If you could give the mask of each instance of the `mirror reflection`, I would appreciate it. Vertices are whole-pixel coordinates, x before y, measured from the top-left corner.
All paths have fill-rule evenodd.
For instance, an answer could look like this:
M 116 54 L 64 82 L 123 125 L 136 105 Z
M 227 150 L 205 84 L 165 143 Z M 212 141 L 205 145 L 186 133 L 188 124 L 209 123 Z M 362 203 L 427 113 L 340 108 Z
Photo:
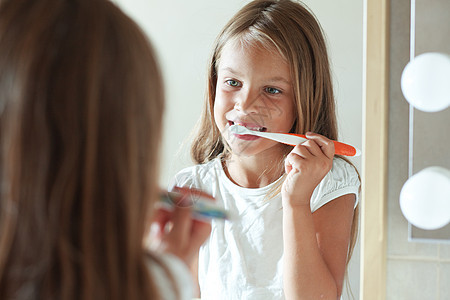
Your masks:
M 192 173 L 213 171 L 218 172 L 210 176 L 225 176 L 223 180 L 239 193 L 251 193 L 263 189 L 274 190 L 261 197 L 273 206 L 267 213 L 271 218 L 277 215 L 277 219 L 255 217 L 248 222 L 213 222 L 213 232 L 218 229 L 222 235 L 230 234 L 226 247 L 213 253 L 210 247 L 204 247 L 200 258 L 208 256 L 208 260 L 199 260 L 199 266 L 207 287 L 207 278 L 215 278 L 223 283 L 218 287 L 228 291 L 234 289 L 222 282 L 226 275 L 220 275 L 220 255 L 230 250 L 232 242 L 238 250 L 242 231 L 258 227 L 257 221 L 280 225 L 273 235 L 281 236 L 283 232 L 282 219 L 277 213 L 285 203 L 279 199 L 277 204 L 272 195 L 280 195 L 279 191 L 290 177 L 282 174 L 295 168 L 295 161 L 286 166 L 280 162 L 293 150 L 269 140 L 237 137 L 228 133 L 228 126 L 236 123 L 258 131 L 292 132 L 319 131 L 313 115 L 310 120 L 302 114 L 300 99 L 305 99 L 314 84 L 300 81 L 301 76 L 308 76 L 307 72 L 294 67 L 293 54 L 304 54 L 304 49 L 283 50 L 283 42 L 271 41 L 280 37 L 263 31 L 255 36 L 234 32 L 231 24 L 222 42 L 216 43 L 215 39 L 229 20 L 237 20 L 234 16 L 243 6 L 242 1 L 205 1 L 194 6 L 179 0 L 177 11 L 173 10 L 173 3 L 134 4 L 117 1 L 142 25 L 154 42 L 164 73 L 168 101 L 165 119 L 164 145 L 162 167 L 162 185 L 171 185 L 176 173 L 175 184 L 201 188 L 211 184 L 194 177 Z M 331 1 L 304 1 L 320 23 L 328 50 L 330 88 L 332 82 L 338 123 L 333 125 L 335 132 L 329 137 L 361 147 L 362 47 L 362 3 L 354 0 L 344 4 Z M 246 244 L 240 258 L 229 263 L 233 269 L 222 272 L 235 275 L 235 285 L 241 277 L 245 285 L 237 292 L 241 292 L 253 284 L 246 273 L 257 271 L 264 273 L 261 262 L 247 262 L 256 252 L 278 247 L 283 244 L 283 240 L 267 240 L 267 246 L 263 240 L 268 236 L 260 235 L 245 238 Z M 349 279 L 352 291 L 357 296 L 359 286 L 358 247 L 356 247 L 349 269 Z M 250 208 L 249 202 L 241 211 L 236 202 L 220 201 L 240 217 Z M 333 197 L 354 204 L 356 192 L 352 191 Z M 190 148 L 193 142 L 197 147 L 195 162 L 190 159 Z M 267 267 L 276 269 L 286 263 L 280 258 Z M 327 155 L 327 150 L 321 137 L 317 137 L 314 144 L 325 147 L 321 154 Z M 317 200 L 318 213 L 330 206 Z M 201 136 L 194 128 L 199 118 L 203 118 L 200 128 Z M 206 168 L 189 167 L 196 164 L 210 163 Z M 349 159 L 356 167 L 360 167 L 359 159 Z M 271 269 L 273 282 L 280 274 Z M 290 33 L 289 38 L 296 41 L 298 33 Z M 275 17 L 283 24 L 287 24 L 287 18 Z M 333 280 L 341 284 L 341 276 L 333 276 Z M 219 47 L 214 56 L 210 55 L 215 46 Z M 297 194 L 296 189 L 288 190 L 287 194 Z M 318 37 L 313 37 L 307 43 L 317 42 Z M 259 293 L 256 289 L 248 289 L 248 293 Z M 216 238 L 215 246 L 225 241 Z M 278 293 L 281 287 L 278 282 L 275 289 Z M 216 198 L 217 192 L 208 190 Z M 310 183 L 316 188 L 318 182 Z M 352 166 L 344 161 L 343 166 Z M 253 109 L 255 114 L 248 114 Z M 355 182 L 353 189 L 358 189 Z M 344 14 L 345 18 L 337 17 Z M 219 179 L 212 177 L 214 182 Z M 307 63 L 300 64 L 309 67 Z

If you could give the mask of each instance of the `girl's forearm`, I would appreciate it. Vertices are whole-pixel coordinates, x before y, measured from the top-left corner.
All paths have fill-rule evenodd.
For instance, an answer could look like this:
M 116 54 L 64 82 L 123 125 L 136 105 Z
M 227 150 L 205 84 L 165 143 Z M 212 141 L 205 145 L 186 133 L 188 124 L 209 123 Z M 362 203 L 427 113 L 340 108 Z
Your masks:
M 322 256 L 317 241 L 312 214 L 309 205 L 299 206 L 294 207 L 284 202 L 283 207 L 283 231 L 284 253 L 283 261 L 284 267 L 284 290 L 286 299 L 338 299 L 337 285 Z

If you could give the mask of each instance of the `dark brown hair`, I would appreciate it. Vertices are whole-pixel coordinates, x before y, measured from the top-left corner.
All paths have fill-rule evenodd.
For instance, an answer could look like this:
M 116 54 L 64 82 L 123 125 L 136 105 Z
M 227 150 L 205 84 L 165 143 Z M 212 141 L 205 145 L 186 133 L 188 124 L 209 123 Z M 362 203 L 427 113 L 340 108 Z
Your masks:
M 153 204 L 157 196 L 157 175 L 163 104 L 163 91 L 161 77 L 154 53 L 145 36 L 134 22 L 109 1 L 99 0 L 40 0 L 36 1 L 2 0 L 0 4 L 0 264 L 0 298 L 6 299 L 145 299 L 159 297 L 147 265 L 152 258 L 144 250 L 143 239 Z

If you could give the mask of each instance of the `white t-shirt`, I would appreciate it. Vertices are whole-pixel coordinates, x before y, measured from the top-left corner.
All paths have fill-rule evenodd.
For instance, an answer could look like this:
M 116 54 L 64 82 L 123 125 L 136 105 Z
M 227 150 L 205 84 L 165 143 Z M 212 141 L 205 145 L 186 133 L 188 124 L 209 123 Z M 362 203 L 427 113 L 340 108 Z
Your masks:
M 210 237 L 200 249 L 199 258 L 199 281 L 202 299 L 251 299 L 264 300 L 284 299 L 282 276 L 283 237 L 282 232 L 282 203 L 280 194 L 269 200 L 264 197 L 281 178 L 269 185 L 261 188 L 243 188 L 233 183 L 225 174 L 220 159 L 216 158 L 208 163 L 185 168 L 176 175 L 172 185 L 192 187 L 200 189 L 212 195 L 216 200 L 217 204 L 230 211 L 234 217 L 233 221 L 211 220 L 212 229 Z M 324 178 L 314 191 L 311 200 L 311 211 L 313 212 L 330 201 L 345 194 L 356 194 L 355 208 L 358 202 L 358 198 L 360 182 L 356 170 L 350 164 L 339 158 L 334 158 L 332 170 Z

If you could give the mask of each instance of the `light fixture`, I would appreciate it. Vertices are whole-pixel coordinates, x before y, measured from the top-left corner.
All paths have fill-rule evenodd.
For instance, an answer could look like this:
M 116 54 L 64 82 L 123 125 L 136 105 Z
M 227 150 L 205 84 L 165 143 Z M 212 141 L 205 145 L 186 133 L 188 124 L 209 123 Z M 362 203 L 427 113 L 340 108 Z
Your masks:
M 409 178 L 403 186 L 400 195 L 400 206 L 404 215 L 410 223 L 419 228 L 430 230 L 438 229 L 446 225 L 450 222 L 450 171 L 441 167 L 428 167 Z
M 407 64 L 403 71 L 401 79 L 401 89 L 407 101 L 417 109 L 426 112 L 436 112 L 447 108 L 450 104 L 450 56 L 442 53 L 424 53 L 416 57 Z
M 405 218 L 416 227 L 427 230 L 438 229 L 450 223 L 450 171 L 441 167 L 427 167 L 413 176 L 413 168 L 414 108 L 427 112 L 435 112 L 445 109 L 450 106 L 450 56 L 442 53 L 425 53 L 415 57 L 415 0 L 411 0 L 410 39 L 410 61 L 403 70 L 401 81 L 401 88 L 406 100 L 410 103 L 409 110 L 409 145 L 408 178 L 400 193 L 400 207 Z

